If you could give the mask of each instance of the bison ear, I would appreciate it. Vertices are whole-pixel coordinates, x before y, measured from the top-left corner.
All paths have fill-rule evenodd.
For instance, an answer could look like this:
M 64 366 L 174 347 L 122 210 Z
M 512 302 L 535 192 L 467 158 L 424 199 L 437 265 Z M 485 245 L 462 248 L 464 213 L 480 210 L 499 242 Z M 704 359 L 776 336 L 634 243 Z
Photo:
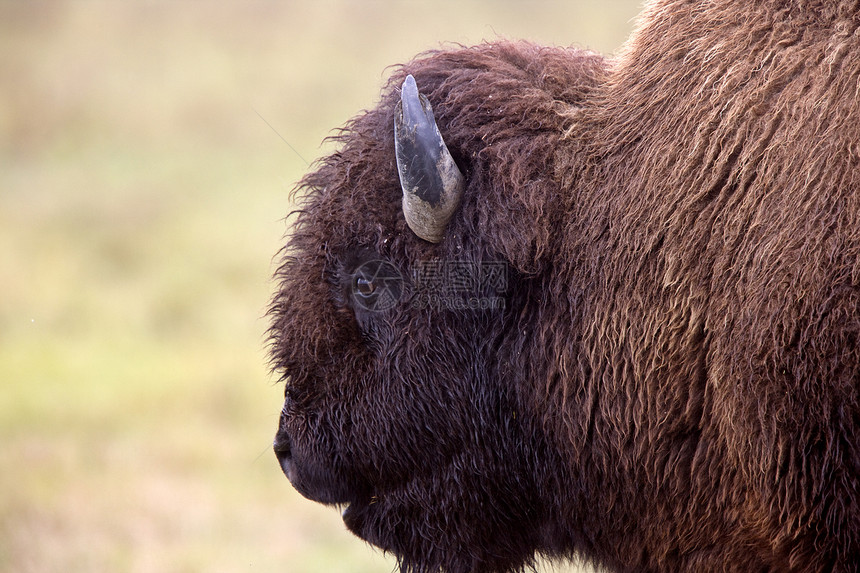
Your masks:
M 432 243 L 439 243 L 444 236 L 446 226 L 459 206 L 465 185 L 464 178 L 453 159 L 438 129 L 429 100 L 419 92 L 413 76 L 409 75 L 403 83 L 400 101 L 395 109 L 394 128 L 396 158 L 403 195 L 402 204 L 406 222 L 417 236 Z

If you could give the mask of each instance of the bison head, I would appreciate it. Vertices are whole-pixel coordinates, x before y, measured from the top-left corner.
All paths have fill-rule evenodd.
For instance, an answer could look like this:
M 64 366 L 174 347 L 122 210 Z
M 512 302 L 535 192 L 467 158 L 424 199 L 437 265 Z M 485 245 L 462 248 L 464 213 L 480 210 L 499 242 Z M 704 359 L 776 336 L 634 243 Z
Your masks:
M 508 571 L 529 563 L 536 549 L 549 549 L 553 451 L 537 418 L 530 388 L 531 354 L 542 352 L 533 315 L 552 302 L 539 295 L 565 200 L 546 176 L 557 168 L 555 147 L 603 62 L 591 54 L 518 45 L 499 45 L 427 55 L 394 75 L 378 107 L 357 117 L 337 137 L 341 148 L 302 180 L 300 202 L 277 276 L 279 287 L 271 308 L 272 362 L 285 382 L 285 400 L 274 447 L 281 466 L 296 489 L 309 499 L 342 507 L 344 522 L 355 534 L 397 555 L 403 571 Z

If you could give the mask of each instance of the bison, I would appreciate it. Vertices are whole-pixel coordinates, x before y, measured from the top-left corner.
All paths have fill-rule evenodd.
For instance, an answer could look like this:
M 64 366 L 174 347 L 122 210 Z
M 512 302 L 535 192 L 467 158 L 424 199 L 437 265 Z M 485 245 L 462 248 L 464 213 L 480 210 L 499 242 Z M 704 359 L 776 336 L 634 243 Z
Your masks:
M 581 50 L 506 41 L 428 53 L 394 71 L 376 108 L 358 115 L 336 136 L 340 146 L 298 185 L 298 207 L 276 276 L 278 287 L 270 309 L 271 361 L 285 382 L 285 400 L 274 447 L 284 472 L 301 495 L 343 508 L 343 521 L 354 534 L 395 555 L 402 572 L 516 572 L 533 566 L 535 555 L 563 558 L 578 555 L 611 571 L 857 571 L 860 560 L 860 2 L 831 0 L 653 0 L 631 38 L 614 60 Z

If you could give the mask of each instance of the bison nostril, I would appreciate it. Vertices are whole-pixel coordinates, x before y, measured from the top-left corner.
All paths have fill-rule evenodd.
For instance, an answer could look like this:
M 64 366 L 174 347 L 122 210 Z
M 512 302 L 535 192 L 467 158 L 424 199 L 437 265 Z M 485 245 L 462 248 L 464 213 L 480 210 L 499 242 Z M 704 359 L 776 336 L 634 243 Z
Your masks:
M 291 457 L 291 444 L 289 438 L 285 435 L 279 434 L 276 438 L 273 444 L 273 448 L 275 452 L 279 459 L 286 457 L 288 458 Z
M 273 444 L 274 451 L 283 471 L 289 479 L 292 459 L 292 443 L 288 432 L 286 428 L 287 416 L 287 408 L 290 400 L 287 392 L 284 404 L 281 412 L 278 429 Z
M 273 448 L 282 470 L 289 479 L 290 477 L 290 470 L 292 459 L 292 453 L 291 442 L 288 436 L 285 432 L 278 432 L 273 444 Z

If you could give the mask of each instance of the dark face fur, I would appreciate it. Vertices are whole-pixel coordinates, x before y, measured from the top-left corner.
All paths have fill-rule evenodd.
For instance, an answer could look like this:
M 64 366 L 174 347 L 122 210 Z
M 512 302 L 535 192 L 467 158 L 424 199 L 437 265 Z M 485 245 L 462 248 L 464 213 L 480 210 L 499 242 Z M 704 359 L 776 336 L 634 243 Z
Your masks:
M 485 260 L 476 247 L 453 235 L 440 247 L 421 241 L 404 226 L 399 206 L 400 192 L 390 132 L 375 140 L 365 123 L 391 124 L 391 119 L 370 114 L 358 120 L 344 150 L 306 180 L 310 193 L 297 219 L 280 273 L 281 285 L 274 312 L 277 367 L 286 379 L 285 401 L 275 448 L 285 473 L 300 493 L 316 501 L 344 506 L 344 523 L 359 536 L 399 556 L 406 570 L 478 571 L 509 567 L 526 559 L 535 543 L 527 538 L 538 510 L 528 451 L 523 451 L 522 419 L 505 375 L 497 370 L 497 352 L 509 320 L 508 269 L 505 263 Z
M 509 109 L 496 107 L 479 114 L 472 111 L 476 102 L 507 91 L 519 80 L 526 96 L 511 101 L 526 108 L 557 106 L 563 95 L 534 90 L 534 70 L 519 69 L 520 52 L 505 47 L 442 55 L 416 63 L 419 83 L 432 102 L 440 130 L 466 180 L 463 201 L 436 246 L 415 236 L 404 220 L 392 128 L 399 89 L 390 87 L 378 108 L 353 120 L 338 138 L 342 147 L 301 182 L 302 198 L 276 279 L 281 283 L 271 309 L 272 363 L 286 383 L 285 401 L 274 448 L 283 469 L 297 490 L 312 500 L 344 507 L 344 523 L 357 535 L 397 555 L 402 571 L 517 571 L 531 562 L 548 516 L 538 492 L 546 493 L 546 446 L 521 397 L 524 360 L 517 360 L 525 335 L 518 330 L 530 289 L 522 267 L 535 276 L 540 260 L 535 251 L 545 253 L 554 222 L 544 211 L 538 187 L 528 178 L 549 168 L 547 152 L 522 155 L 520 164 L 510 159 L 522 141 L 504 137 L 510 130 Z M 594 57 L 547 53 L 531 56 L 531 60 L 583 68 L 596 71 L 602 63 Z M 530 196 L 487 184 L 494 171 L 514 170 L 500 176 L 511 186 L 532 189 Z M 545 126 L 529 126 L 529 138 L 561 129 L 547 121 Z M 511 228 L 509 210 L 520 212 L 527 233 Z M 453 71 L 465 77 L 446 84 Z M 466 115 L 457 121 L 458 106 Z M 399 87 L 402 75 L 391 82 Z

